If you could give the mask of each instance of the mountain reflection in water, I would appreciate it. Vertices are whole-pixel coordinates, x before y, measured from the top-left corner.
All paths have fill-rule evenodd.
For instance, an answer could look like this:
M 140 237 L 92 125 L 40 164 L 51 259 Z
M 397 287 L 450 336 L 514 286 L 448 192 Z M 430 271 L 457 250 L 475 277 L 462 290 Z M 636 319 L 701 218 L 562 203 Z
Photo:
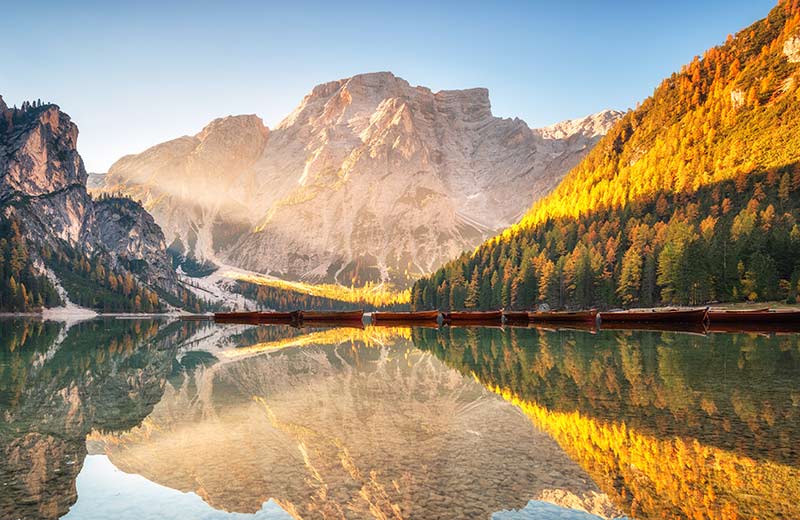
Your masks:
M 277 506 L 297 518 L 799 518 L 800 336 L 468 329 L 301 329 L 155 321 L 91 320 L 66 330 L 63 325 L 28 320 L 0 320 L 0 518 L 85 518 L 93 511 L 120 518 L 146 515 L 146 506 L 178 519 L 189 511 L 279 515 Z M 75 486 L 88 452 L 143 482 L 140 494 L 123 484 L 123 475 L 106 464 L 88 463 L 78 482 L 99 482 L 103 466 L 128 491 L 115 495 Z

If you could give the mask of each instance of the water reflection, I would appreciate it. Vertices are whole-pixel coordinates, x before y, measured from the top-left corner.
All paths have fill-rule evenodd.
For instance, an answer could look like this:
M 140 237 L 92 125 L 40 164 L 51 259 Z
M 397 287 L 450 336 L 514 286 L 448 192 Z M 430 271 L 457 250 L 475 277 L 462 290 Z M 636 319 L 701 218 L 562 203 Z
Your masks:
M 523 414 L 470 378 L 465 378 L 433 356 L 413 347 L 410 329 L 329 329 L 298 337 L 263 341 L 218 355 L 224 362 L 198 366 L 183 384 L 167 387 L 162 400 L 140 427 L 122 434 L 94 434 L 89 440 L 93 451 L 106 453 L 115 466 L 168 487 L 197 494 L 218 510 L 254 513 L 270 498 L 297 518 L 488 518 L 494 511 L 524 508 L 530 499 L 539 498 L 585 507 L 609 517 L 616 512 L 585 472 L 544 433 L 533 428 Z
M 85 439 L 91 430 L 108 431 L 126 430 L 139 424 L 161 398 L 165 380 L 170 371 L 173 355 L 167 347 L 179 336 L 188 334 L 187 325 L 177 324 L 168 325 L 154 321 L 99 320 L 75 325 L 67 332 L 63 324 L 17 319 L 0 321 L 0 481 L 0 518 L 56 518 L 65 513 L 76 500 L 75 480 L 87 452 Z
M 651 332 L 602 332 L 595 336 L 575 331 L 449 329 L 440 333 L 418 330 L 413 333 L 416 346 L 430 351 L 460 372 L 471 375 L 526 412 L 536 425 L 552 436 L 630 516 L 646 518 L 800 518 L 800 450 L 800 337 L 730 334 L 699 335 Z
M 544 331 L 529 329 L 442 328 L 295 329 L 288 327 L 221 326 L 157 321 L 95 320 L 66 329 L 62 324 L 0 319 L 0 518 L 59 518 L 75 505 L 68 518 L 138 518 L 159 510 L 162 517 L 179 518 L 190 510 L 210 519 L 238 513 L 281 519 L 286 512 L 298 518 L 585 518 L 579 509 L 607 519 L 623 514 L 636 518 L 800 518 L 800 419 L 800 336 L 721 334 L 707 335 L 627 331 Z M 88 454 L 93 454 L 80 476 L 83 488 L 74 484 Z M 127 492 L 113 495 L 114 485 Z

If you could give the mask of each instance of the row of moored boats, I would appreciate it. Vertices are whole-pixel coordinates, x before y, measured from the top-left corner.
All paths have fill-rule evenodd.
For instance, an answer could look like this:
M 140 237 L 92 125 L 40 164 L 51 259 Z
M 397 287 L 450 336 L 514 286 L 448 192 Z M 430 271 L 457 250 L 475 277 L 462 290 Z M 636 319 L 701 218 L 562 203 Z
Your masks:
M 708 308 L 666 308 L 623 310 L 602 312 L 595 310 L 571 311 L 464 311 L 442 312 L 437 310 L 409 312 L 374 312 L 370 314 L 372 324 L 379 325 L 424 324 L 473 324 L 490 325 L 539 323 L 606 324 L 663 324 L 686 325 L 767 324 L 784 325 L 800 323 L 800 309 L 783 309 L 777 310 L 765 308 L 739 310 Z M 263 311 L 225 312 L 213 314 L 216 322 L 240 322 L 302 324 L 320 324 L 361 323 L 364 317 L 364 311 L 299 311 L 285 312 Z

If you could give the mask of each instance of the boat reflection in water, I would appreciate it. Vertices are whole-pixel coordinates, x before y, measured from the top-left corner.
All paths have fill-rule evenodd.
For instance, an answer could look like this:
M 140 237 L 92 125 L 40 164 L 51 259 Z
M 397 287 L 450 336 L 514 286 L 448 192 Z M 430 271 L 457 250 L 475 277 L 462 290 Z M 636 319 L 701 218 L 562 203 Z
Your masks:
M 590 518 L 796 518 L 800 518 L 798 481 L 800 462 L 800 335 L 697 334 L 667 332 L 554 330 L 527 328 L 411 327 L 319 328 L 98 320 L 71 327 L 35 322 L 0 322 L 0 409 L 3 456 L 0 473 L 6 485 L 0 501 L 0 518 L 58 518 L 72 508 L 67 518 L 180 518 L 190 515 L 221 519 L 234 512 L 266 518 Z

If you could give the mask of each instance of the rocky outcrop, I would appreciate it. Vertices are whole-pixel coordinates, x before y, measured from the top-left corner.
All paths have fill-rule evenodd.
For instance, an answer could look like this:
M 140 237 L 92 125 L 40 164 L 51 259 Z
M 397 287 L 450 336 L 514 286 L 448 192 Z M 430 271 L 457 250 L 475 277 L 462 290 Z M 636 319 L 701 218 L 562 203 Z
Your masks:
M 14 111 L 1 107 L 5 121 L 5 128 L 0 128 L 3 138 L 0 144 L 0 201 L 15 193 L 23 193 L 30 196 L 40 196 L 63 190 L 73 186 L 85 184 L 86 176 L 82 161 L 76 149 L 78 130 L 76 125 L 53 104 L 37 108 L 31 108 L 25 111 Z
M 77 148 L 78 128 L 56 105 L 25 104 L 19 109 L 10 109 L 2 102 L 0 109 L 0 206 L 3 218 L 13 218 L 21 223 L 27 240 L 50 251 L 56 251 L 64 244 L 89 256 L 101 253 L 108 256 L 109 267 L 118 272 L 131 272 L 143 283 L 168 292 L 175 292 L 179 284 L 167 256 L 164 236 L 152 218 L 138 203 L 120 198 L 105 198 L 95 201 L 86 191 L 87 174 Z M 35 258 L 39 264 L 47 266 L 47 258 Z
M 800 36 L 795 36 L 786 40 L 783 47 L 783 51 L 787 58 L 790 63 L 800 63 Z
M 611 111 L 533 131 L 522 120 L 493 117 L 487 89 L 433 92 L 429 88 L 414 86 L 388 72 L 360 75 L 319 85 L 271 132 L 254 116 L 238 116 L 215 120 L 200 133 L 160 144 L 138 155 L 124 157 L 112 166 L 105 180 L 107 192 L 120 191 L 141 200 L 165 231 L 168 243 L 177 242 L 200 259 L 218 260 L 248 269 L 294 279 L 355 283 L 376 280 L 405 284 L 516 221 L 532 202 L 550 191 L 621 115 Z

